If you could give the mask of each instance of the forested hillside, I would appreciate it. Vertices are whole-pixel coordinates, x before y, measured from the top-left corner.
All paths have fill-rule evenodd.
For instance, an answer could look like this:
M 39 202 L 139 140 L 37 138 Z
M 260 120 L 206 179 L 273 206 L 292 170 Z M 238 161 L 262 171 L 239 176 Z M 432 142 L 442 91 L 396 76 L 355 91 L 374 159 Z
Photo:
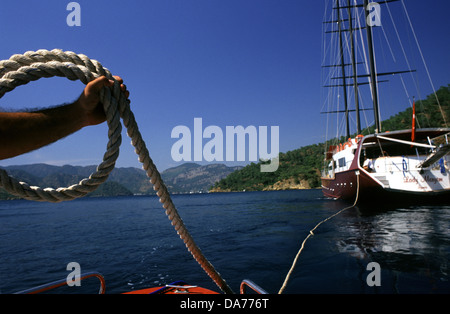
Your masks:
M 279 153 L 279 168 L 274 172 L 260 172 L 260 164 L 252 163 L 242 169 L 231 174 L 214 185 L 213 191 L 245 191 L 263 190 L 276 183 L 286 181 L 290 185 L 301 185 L 305 188 L 313 188 L 320 185 L 320 171 L 324 149 L 324 144 L 315 144 L 284 153 Z
M 304 147 L 284 153 L 280 153 L 279 158 L 280 163 L 278 170 L 272 173 L 268 173 L 260 172 L 260 163 L 257 164 L 253 163 L 245 167 L 241 170 L 234 172 L 225 178 L 215 184 L 211 191 L 215 192 L 224 191 L 243 191 L 300 188 L 315 188 L 320 187 L 320 173 L 322 168 L 325 149 L 329 144 L 321 143 Z M 436 94 L 439 100 L 439 105 L 434 94 L 428 96 L 423 100 L 416 100 L 416 114 L 417 128 L 442 127 L 448 127 L 450 122 L 450 85 L 439 88 Z M 397 114 L 382 122 L 382 127 L 383 131 L 390 131 L 402 129 L 410 129 L 412 125 L 412 109 L 409 108 Z M 363 130 L 363 135 L 369 134 L 373 132 L 373 127 Z M 348 140 L 342 137 L 341 142 Z
M 416 128 L 445 127 L 450 127 L 450 84 L 442 87 L 435 92 L 439 100 L 439 104 L 434 94 L 429 95 L 423 100 L 416 100 L 416 121 L 417 123 Z M 411 128 L 412 124 L 412 108 L 407 108 L 407 109 L 397 114 L 382 122 L 382 127 L 383 131 L 391 131 Z M 373 127 L 363 131 L 363 135 L 373 133 Z

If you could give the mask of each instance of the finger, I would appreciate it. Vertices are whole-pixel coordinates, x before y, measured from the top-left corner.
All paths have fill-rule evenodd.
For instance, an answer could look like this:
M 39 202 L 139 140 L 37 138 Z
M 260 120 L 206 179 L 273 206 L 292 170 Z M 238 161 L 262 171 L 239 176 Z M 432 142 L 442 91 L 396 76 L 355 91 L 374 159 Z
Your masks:
M 123 79 L 119 76 L 113 76 L 119 84 L 123 84 Z
M 130 93 L 129 92 L 128 90 L 127 92 L 126 86 L 127 85 L 123 84 L 123 79 L 119 76 L 113 76 L 116 81 L 120 84 L 120 87 L 121 91 L 125 93 L 126 98 L 128 98 Z
M 100 91 L 104 86 L 112 86 L 113 82 L 106 78 L 106 76 L 101 76 L 97 78 L 88 83 L 88 88 L 91 88 L 96 91 Z

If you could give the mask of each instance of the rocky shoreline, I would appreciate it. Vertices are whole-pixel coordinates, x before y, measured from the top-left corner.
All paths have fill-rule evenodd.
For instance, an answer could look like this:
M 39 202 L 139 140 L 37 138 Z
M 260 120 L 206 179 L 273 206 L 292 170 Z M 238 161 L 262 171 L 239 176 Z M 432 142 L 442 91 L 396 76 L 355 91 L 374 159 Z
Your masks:
M 259 186 L 251 190 L 274 191 L 287 190 L 291 190 L 312 189 L 306 180 L 300 180 L 302 181 L 296 183 L 296 180 L 293 178 L 283 180 L 279 181 L 271 185 L 265 186 Z M 219 187 L 216 187 L 209 190 L 209 193 L 234 192 L 239 192 L 229 189 L 223 189 Z

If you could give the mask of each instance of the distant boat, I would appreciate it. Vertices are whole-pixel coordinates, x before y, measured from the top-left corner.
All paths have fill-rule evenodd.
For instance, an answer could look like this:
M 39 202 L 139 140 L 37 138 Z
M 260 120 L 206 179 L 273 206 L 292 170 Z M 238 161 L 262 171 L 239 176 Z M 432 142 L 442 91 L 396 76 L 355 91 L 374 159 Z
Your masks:
M 413 72 L 413 70 L 379 73 L 375 64 L 372 30 L 375 26 L 370 15 L 378 10 L 380 6 L 396 0 L 370 3 L 366 0 L 361 4 L 348 0 L 334 0 L 333 5 L 332 20 L 324 22 L 326 26 L 332 25 L 332 29 L 326 33 L 334 34 L 335 56 L 329 60 L 337 60 L 335 64 L 323 66 L 331 71 L 327 78 L 330 83 L 324 87 L 339 89 L 338 94 L 332 94 L 336 100 L 344 100 L 344 110 L 330 110 L 325 113 L 344 114 L 346 126 L 346 141 L 328 146 L 325 156 L 324 170 L 321 179 L 324 196 L 332 198 L 376 204 L 378 203 L 399 202 L 429 203 L 437 201 L 450 201 L 450 146 L 448 140 L 450 128 L 436 128 L 416 129 L 415 104 L 413 99 L 413 114 L 411 118 L 411 129 L 387 132 L 382 132 L 379 109 L 379 100 L 378 77 L 385 75 L 393 75 Z M 360 114 L 364 110 L 374 110 L 375 133 L 365 136 L 361 135 Z M 360 85 L 369 85 L 372 105 L 372 109 L 359 109 Z M 366 46 L 361 48 L 366 61 L 357 63 L 355 52 L 357 39 L 365 38 Z M 356 136 L 350 136 L 350 112 L 356 112 Z M 365 64 L 366 73 L 356 73 L 359 64 Z M 355 109 L 349 109 L 351 99 L 353 99 Z M 332 53 L 331 47 L 323 50 Z M 347 93 L 353 93 L 352 97 L 348 97 Z M 369 79 L 362 83 L 361 78 Z

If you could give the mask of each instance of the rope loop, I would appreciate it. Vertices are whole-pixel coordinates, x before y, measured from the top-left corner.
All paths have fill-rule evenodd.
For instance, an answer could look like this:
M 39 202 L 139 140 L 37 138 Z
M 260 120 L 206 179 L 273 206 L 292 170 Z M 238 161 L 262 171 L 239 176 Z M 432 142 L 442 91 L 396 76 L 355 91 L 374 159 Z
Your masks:
M 130 107 L 130 102 L 120 88 L 120 84 L 115 80 L 108 69 L 103 67 L 98 61 L 90 59 L 85 55 L 59 49 L 49 50 L 29 51 L 23 54 L 15 54 L 7 60 L 0 61 L 0 99 L 6 93 L 20 86 L 44 77 L 65 77 L 71 80 L 79 80 L 85 84 L 100 76 L 105 76 L 114 82 L 113 86 L 103 88 L 100 93 L 100 100 L 103 105 L 109 130 L 107 147 L 103 157 L 103 161 L 98 165 L 96 171 L 78 183 L 68 187 L 63 187 L 56 189 L 31 186 L 12 177 L 4 170 L 0 168 L 0 186 L 10 193 L 28 200 L 55 202 L 71 200 L 82 197 L 98 188 L 106 180 L 113 169 L 119 154 L 119 148 L 121 144 L 122 119 L 140 162 L 155 190 L 172 224 L 189 251 L 214 282 L 226 293 L 233 293 L 221 276 L 203 255 L 187 230 L 173 203 L 166 187 L 147 150 Z
M 56 189 L 31 186 L 12 177 L 4 170 L 0 169 L 0 186 L 10 193 L 28 200 L 55 202 L 71 200 L 82 197 L 98 188 L 106 180 L 113 169 L 118 156 L 121 142 L 121 125 L 118 107 L 124 108 L 129 107 L 129 102 L 123 94 L 118 83 L 107 69 L 102 67 L 98 61 L 91 60 L 84 55 L 78 55 L 72 52 L 64 52 L 58 49 L 49 50 L 28 51 L 22 55 L 16 54 L 11 56 L 9 60 L 0 61 L 0 97 L 20 86 L 44 77 L 65 77 L 71 80 L 79 80 L 85 84 L 98 77 L 104 75 L 115 82 L 114 86 L 104 88 L 100 95 L 100 99 L 104 106 L 107 122 L 109 127 L 107 149 L 103 157 L 103 162 L 99 164 L 95 172 L 78 183 L 68 187 L 63 187 Z

